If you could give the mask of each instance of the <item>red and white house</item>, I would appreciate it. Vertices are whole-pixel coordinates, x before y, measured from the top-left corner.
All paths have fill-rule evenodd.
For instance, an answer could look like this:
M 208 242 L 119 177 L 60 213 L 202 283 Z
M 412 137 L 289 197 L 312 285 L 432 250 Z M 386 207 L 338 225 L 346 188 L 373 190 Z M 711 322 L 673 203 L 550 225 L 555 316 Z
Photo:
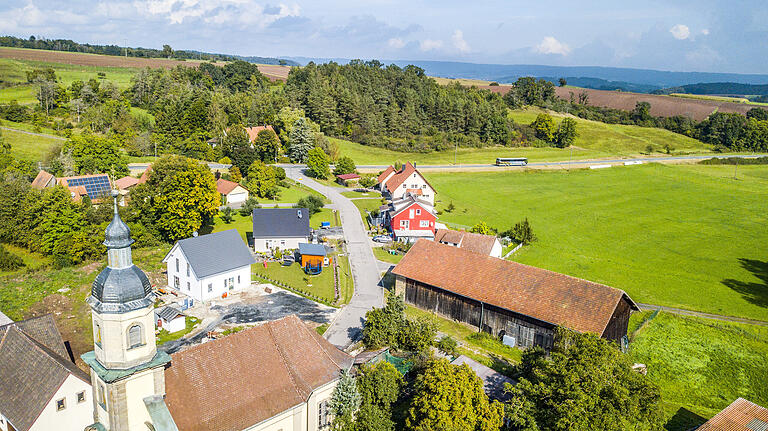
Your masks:
M 435 190 L 429 183 L 411 163 L 407 162 L 400 171 L 396 171 L 394 167 L 390 166 L 378 176 L 378 188 L 393 201 L 404 198 L 408 194 L 416 196 L 434 206 Z
M 416 196 L 409 194 L 406 198 L 393 201 L 387 214 L 385 222 L 390 228 L 393 234 L 395 240 L 405 242 L 415 242 L 418 238 L 434 239 L 437 217 L 433 206 L 428 202 Z

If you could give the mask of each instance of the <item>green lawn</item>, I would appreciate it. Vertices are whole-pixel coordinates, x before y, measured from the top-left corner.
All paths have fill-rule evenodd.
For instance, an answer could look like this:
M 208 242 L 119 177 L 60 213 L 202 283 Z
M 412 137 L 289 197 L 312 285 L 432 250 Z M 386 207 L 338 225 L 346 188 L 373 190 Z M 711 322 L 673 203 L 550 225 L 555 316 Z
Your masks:
M 390 253 L 382 247 L 373 247 L 374 256 L 379 260 L 382 261 L 396 264 L 399 263 L 403 256 L 404 255 L 398 254 L 394 255 Z
M 2 81 L 17 84 L 11 87 L 0 89 L 0 103 L 6 103 L 16 99 L 20 104 L 37 103 L 35 96 L 36 87 L 26 82 L 26 71 L 36 69 L 44 69 L 50 67 L 54 69 L 61 85 L 68 87 L 74 80 L 81 80 L 85 82 L 94 77 L 102 82 L 109 81 L 121 89 L 129 88 L 131 77 L 141 69 L 134 68 L 85 66 L 60 63 L 44 62 L 12 59 L 8 58 L 0 58 L 0 76 Z M 104 72 L 106 78 L 99 78 L 97 73 Z
M 765 221 L 768 210 L 768 166 L 739 166 L 739 180 L 733 180 L 734 167 L 718 166 L 649 164 L 600 170 L 544 171 L 489 173 L 430 173 L 426 175 L 437 191 L 441 211 L 452 201 L 457 208 L 451 213 L 443 212 L 439 221 L 469 226 L 482 221 L 503 231 L 527 216 L 539 240 L 511 256 L 516 261 L 599 282 L 625 290 L 635 301 L 768 321 L 768 265 L 765 254 L 768 232 Z
M 310 218 L 310 227 L 314 229 L 320 229 L 322 222 L 330 222 L 331 226 L 337 226 L 336 217 L 335 213 L 331 209 L 327 208 L 322 208 L 319 213 L 313 214 Z
M 496 157 L 526 157 L 531 161 L 558 161 L 567 160 L 572 156 L 573 160 L 623 156 L 637 156 L 644 152 L 650 143 L 660 152 L 664 144 L 670 144 L 677 153 L 711 153 L 710 147 L 702 142 L 662 129 L 620 125 L 613 125 L 576 118 L 578 135 L 571 153 L 570 149 L 517 147 L 468 148 L 428 153 L 403 153 L 376 147 L 367 146 L 339 139 L 333 140 L 338 144 L 341 155 L 350 156 L 358 165 L 384 165 L 400 161 L 411 161 L 419 165 L 435 165 L 458 164 L 483 164 L 494 163 Z M 517 123 L 530 124 L 541 111 L 537 109 L 511 110 L 510 115 Z M 563 116 L 556 113 L 550 113 L 558 123 Z
M 277 199 L 269 199 L 257 198 L 260 204 L 266 206 L 273 205 L 277 203 L 297 203 L 302 198 L 308 195 L 315 195 L 324 199 L 322 195 L 306 186 L 300 183 L 289 180 L 285 181 L 291 186 L 287 188 L 279 187 L 279 195 Z
M 218 232 L 231 229 L 237 229 L 245 243 L 248 245 L 247 234 L 252 234 L 253 230 L 253 225 L 251 215 L 241 216 L 236 209 L 233 215 L 234 221 L 228 224 L 221 221 L 221 212 L 214 217 L 214 224 L 212 232 Z
M 33 135 L 14 130 L 2 129 L 0 131 L 6 143 L 11 144 L 11 153 L 17 158 L 35 162 L 40 161 L 50 152 L 52 148 L 58 145 L 62 145 L 65 141 L 53 136 L 50 137 L 44 136 Z
M 650 321 L 634 336 L 629 353 L 635 362 L 646 364 L 649 378 L 660 386 L 665 411 L 668 419 L 683 409 L 707 419 L 725 407 L 738 397 L 743 397 L 761 405 L 768 405 L 768 328 L 660 313 Z M 667 429 L 684 431 L 703 422 L 694 418 L 691 422 L 668 424 Z M 651 313 L 650 312 L 634 314 L 631 328 Z
M 344 196 L 350 198 L 363 198 L 380 197 L 381 195 L 380 193 L 374 192 L 365 192 L 349 191 L 348 191 L 340 193 Z
M 8 244 L 3 244 L 3 247 L 9 252 L 23 259 L 25 266 L 16 270 L 10 271 L 0 271 L 0 277 L 7 275 L 23 273 L 27 271 L 32 271 L 37 270 L 51 263 L 51 258 L 32 252 L 31 252 L 24 248 Z M 0 311 L 4 311 L 1 307 Z
M 339 267 L 340 292 L 341 297 L 343 304 L 349 303 L 354 293 L 354 281 L 351 272 L 349 261 L 347 256 L 336 256 Z
M 312 276 L 305 274 L 300 264 L 296 263 L 290 266 L 283 266 L 277 262 L 268 262 L 266 269 L 263 263 L 257 263 L 252 266 L 253 273 L 265 276 L 270 279 L 284 283 L 300 293 L 313 295 L 318 297 L 329 303 L 334 302 L 334 282 L 333 271 L 331 267 L 324 268 L 320 274 Z
M 366 210 L 371 211 L 380 207 L 383 203 L 381 198 L 373 198 L 369 199 L 358 199 L 352 200 L 353 204 L 359 209 L 362 218 L 366 226 L 370 227 L 367 218 Z
M 169 341 L 173 341 L 181 338 L 185 335 L 191 332 L 194 328 L 200 321 L 199 319 L 189 316 L 185 316 L 185 329 L 171 333 L 165 330 L 158 331 L 156 338 L 156 345 L 160 346 L 161 345 Z

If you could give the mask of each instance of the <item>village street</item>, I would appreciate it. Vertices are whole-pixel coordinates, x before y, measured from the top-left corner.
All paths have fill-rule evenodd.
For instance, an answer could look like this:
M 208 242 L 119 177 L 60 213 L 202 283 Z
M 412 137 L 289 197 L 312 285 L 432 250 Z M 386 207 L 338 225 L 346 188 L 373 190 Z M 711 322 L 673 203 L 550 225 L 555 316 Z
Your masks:
M 379 266 L 373 254 L 367 233 L 358 209 L 347 197 L 341 195 L 337 189 L 323 185 L 309 178 L 303 174 L 303 167 L 292 166 L 285 169 L 287 177 L 298 181 L 326 196 L 338 209 L 344 233 L 355 289 L 352 299 L 337 315 L 325 333 L 325 338 L 330 342 L 340 348 L 346 348 L 362 336 L 362 326 L 366 312 L 373 307 L 382 307 L 384 299 L 383 289 L 378 285 L 381 279 Z

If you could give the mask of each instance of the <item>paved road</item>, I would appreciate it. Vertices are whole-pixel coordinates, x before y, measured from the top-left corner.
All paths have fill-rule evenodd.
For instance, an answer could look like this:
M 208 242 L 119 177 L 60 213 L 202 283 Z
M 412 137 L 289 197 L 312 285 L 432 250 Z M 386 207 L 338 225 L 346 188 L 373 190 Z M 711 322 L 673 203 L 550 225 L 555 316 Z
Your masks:
M 0 126 L 0 129 L 8 130 L 11 131 L 30 135 L 43 137 L 57 140 L 61 140 L 63 141 L 67 139 L 63 137 L 47 134 L 31 132 L 23 130 L 8 127 L 2 126 Z
M 342 349 L 348 347 L 362 336 L 362 329 L 365 313 L 373 307 L 382 307 L 384 300 L 383 289 L 379 286 L 380 278 L 379 267 L 371 249 L 367 233 L 358 209 L 350 199 L 341 195 L 338 188 L 334 188 L 323 185 L 305 176 L 301 167 L 286 165 L 286 177 L 296 180 L 317 191 L 330 199 L 339 211 L 349 255 L 351 270 L 354 281 L 355 291 L 350 303 L 340 311 L 325 333 L 325 338 L 333 344 Z
M 152 163 L 141 163 L 135 162 L 137 163 L 128 163 L 129 170 L 134 171 L 143 171 L 147 169 Z M 222 169 L 227 169 L 233 165 L 229 164 L 224 164 L 220 163 L 208 162 L 207 164 L 211 170 Z

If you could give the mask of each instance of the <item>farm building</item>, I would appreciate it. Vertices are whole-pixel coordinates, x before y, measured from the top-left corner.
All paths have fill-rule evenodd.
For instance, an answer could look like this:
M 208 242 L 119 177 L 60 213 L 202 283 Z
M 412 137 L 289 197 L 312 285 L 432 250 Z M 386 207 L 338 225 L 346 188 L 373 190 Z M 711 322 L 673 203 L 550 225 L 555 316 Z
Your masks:
M 626 335 L 630 312 L 639 308 L 623 291 L 600 284 L 529 266 L 484 255 L 431 241 L 421 240 L 416 242 L 392 272 L 396 275 L 395 288 L 398 294 L 405 294 L 405 302 L 448 318 L 469 324 L 504 340 L 508 343 L 524 348 L 537 345 L 549 350 L 553 345 L 555 328 L 559 325 L 581 332 L 592 332 L 606 339 L 618 341 Z
M 247 200 L 249 196 L 248 190 L 238 183 L 219 178 L 216 183 L 217 191 L 221 195 L 223 204 L 231 206 L 239 206 Z
M 301 257 L 301 267 L 305 268 L 305 272 L 313 272 L 317 273 L 321 271 L 323 267 L 330 265 L 330 259 L 328 256 L 325 246 L 320 244 L 299 243 L 299 253 Z
M 10 431 L 82 430 L 91 423 L 93 407 L 90 377 L 76 366 L 51 314 L 0 326 L 0 430 Z
M 727 407 L 698 428 L 697 431 L 763 431 L 768 430 L 768 409 L 742 398 L 738 398 Z
M 501 258 L 503 248 L 498 238 L 494 236 L 468 232 L 464 231 L 457 231 L 445 229 L 436 230 L 434 240 L 439 243 L 461 248 L 466 250 L 499 258 Z
M 434 205 L 435 191 L 425 178 L 421 175 L 413 164 L 408 162 L 397 172 L 392 165 L 379 175 L 377 188 L 385 195 L 394 201 L 403 198 L 407 194 L 418 196 L 422 200 L 427 201 L 430 205 Z
M 40 170 L 30 186 L 41 190 L 56 185 L 60 185 L 68 189 L 73 200 L 80 202 L 84 196 L 88 196 L 92 202 L 97 203 L 103 199 L 108 197 L 112 188 L 111 182 L 107 174 L 99 174 L 64 177 L 56 177 L 46 171 Z
M 437 218 L 434 208 L 428 201 L 422 199 L 418 196 L 407 194 L 402 198 L 391 202 L 387 207 L 384 218 L 384 225 L 392 231 L 395 240 L 405 242 L 413 242 L 420 238 L 433 239 L 435 230 Z
M 237 230 L 232 229 L 224 231 L 183 239 L 177 242 L 163 259 L 167 269 L 168 286 L 184 294 L 197 300 L 204 301 L 220 297 L 232 291 L 241 290 L 251 285 L 251 266 L 255 261 L 248 247 L 243 241 Z
M 180 331 L 186 329 L 186 318 L 184 314 L 176 308 L 170 305 L 155 309 L 156 325 L 158 329 L 162 329 L 171 333 Z
M 336 174 L 337 182 L 345 186 L 353 185 L 358 183 L 361 177 L 357 174 L 353 173 L 337 175 Z
M 309 210 L 305 208 L 278 208 L 272 209 L 258 208 L 252 212 L 254 247 L 254 251 L 265 253 L 277 248 L 282 250 L 297 249 L 300 243 L 309 243 L 311 238 L 311 230 L 309 224 Z

